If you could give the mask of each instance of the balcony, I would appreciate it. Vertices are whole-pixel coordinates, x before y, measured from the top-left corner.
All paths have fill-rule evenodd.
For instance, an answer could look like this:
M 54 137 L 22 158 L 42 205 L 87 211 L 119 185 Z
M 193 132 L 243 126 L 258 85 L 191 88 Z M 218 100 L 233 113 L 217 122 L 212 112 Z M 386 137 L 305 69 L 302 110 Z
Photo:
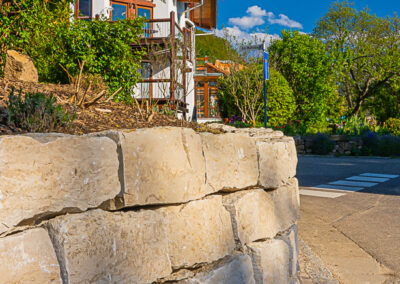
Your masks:
M 142 66 L 142 79 L 139 83 L 136 89 L 135 96 L 138 100 L 150 100 L 157 101 L 161 104 L 169 104 L 185 113 L 187 112 L 187 108 L 186 100 L 188 92 L 187 72 L 192 72 L 192 68 L 187 68 L 187 66 L 193 65 L 193 52 L 192 45 L 194 33 L 193 27 L 185 27 L 182 29 L 175 21 L 175 13 L 171 12 L 170 17 L 162 19 L 150 19 L 145 22 L 144 32 L 140 41 L 138 44 L 131 44 L 132 48 L 145 50 L 148 53 L 143 57 Z

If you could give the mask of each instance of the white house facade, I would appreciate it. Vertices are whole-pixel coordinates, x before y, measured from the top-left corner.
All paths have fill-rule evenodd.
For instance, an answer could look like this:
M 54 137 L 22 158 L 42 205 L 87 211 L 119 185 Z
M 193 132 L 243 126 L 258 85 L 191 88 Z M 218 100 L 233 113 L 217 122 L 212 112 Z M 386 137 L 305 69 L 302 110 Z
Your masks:
M 132 48 L 147 49 L 148 56 L 143 57 L 142 66 L 142 81 L 132 89 L 132 95 L 140 101 L 149 100 L 159 106 L 167 104 L 177 109 L 180 114 L 190 120 L 193 116 L 195 105 L 194 82 L 195 62 L 195 28 L 198 27 L 210 30 L 216 28 L 217 0 L 120 0 L 116 1 L 110 0 L 76 0 L 72 7 L 75 18 L 88 20 L 98 17 L 107 19 L 111 21 L 121 20 L 138 17 L 143 17 L 147 19 L 144 29 L 144 33 L 139 44 L 132 45 Z

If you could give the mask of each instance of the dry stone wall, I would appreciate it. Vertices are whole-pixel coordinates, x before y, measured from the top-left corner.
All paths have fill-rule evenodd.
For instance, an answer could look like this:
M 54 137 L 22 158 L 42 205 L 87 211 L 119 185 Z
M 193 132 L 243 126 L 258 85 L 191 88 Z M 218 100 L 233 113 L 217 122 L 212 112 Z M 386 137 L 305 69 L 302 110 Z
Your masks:
M 166 127 L 128 131 L 110 131 L 82 136 L 51 134 L 11 136 L 0 136 L 0 283 L 182 283 L 224 283 L 228 284 L 298 283 L 297 220 L 299 216 L 299 196 L 296 175 L 297 156 L 293 140 L 269 129 L 237 129 L 214 125 L 224 130 L 224 134 L 197 133 L 190 129 Z

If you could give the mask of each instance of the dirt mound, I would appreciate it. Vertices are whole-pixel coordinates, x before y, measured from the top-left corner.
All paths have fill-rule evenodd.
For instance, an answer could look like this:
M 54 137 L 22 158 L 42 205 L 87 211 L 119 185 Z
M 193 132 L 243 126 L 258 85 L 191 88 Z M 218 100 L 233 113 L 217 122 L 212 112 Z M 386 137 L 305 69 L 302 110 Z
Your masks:
M 57 129 L 57 132 L 80 135 L 83 134 L 111 129 L 129 129 L 146 128 L 162 126 L 188 127 L 197 130 L 201 127 L 196 123 L 184 121 L 171 116 L 156 112 L 140 110 L 136 106 L 113 102 L 106 102 L 105 99 L 87 108 L 79 107 L 69 102 L 76 92 L 74 86 L 70 85 L 44 84 L 39 84 L 17 81 L 12 81 L 4 79 L 0 79 L 0 135 L 25 133 L 24 131 L 7 123 L 7 103 L 9 95 L 13 87 L 17 91 L 22 90 L 22 94 L 39 92 L 48 95 L 53 94 L 57 99 L 57 103 L 61 104 L 67 110 L 71 113 L 76 113 L 76 118 L 70 127 Z

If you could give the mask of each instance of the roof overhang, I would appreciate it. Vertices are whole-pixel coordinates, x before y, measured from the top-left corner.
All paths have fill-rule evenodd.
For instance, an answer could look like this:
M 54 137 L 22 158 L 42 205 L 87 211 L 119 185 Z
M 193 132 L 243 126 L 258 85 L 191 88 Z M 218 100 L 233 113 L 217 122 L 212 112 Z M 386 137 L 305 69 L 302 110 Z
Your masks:
M 196 25 L 196 26 L 204 29 L 211 30 L 215 29 L 217 26 L 217 0 L 204 0 L 203 5 L 193 10 L 191 14 L 191 19 Z M 184 2 L 194 3 L 191 5 L 195 5 L 201 2 L 200 1 L 200 0 L 185 0 Z

